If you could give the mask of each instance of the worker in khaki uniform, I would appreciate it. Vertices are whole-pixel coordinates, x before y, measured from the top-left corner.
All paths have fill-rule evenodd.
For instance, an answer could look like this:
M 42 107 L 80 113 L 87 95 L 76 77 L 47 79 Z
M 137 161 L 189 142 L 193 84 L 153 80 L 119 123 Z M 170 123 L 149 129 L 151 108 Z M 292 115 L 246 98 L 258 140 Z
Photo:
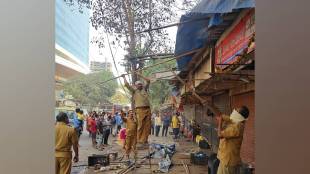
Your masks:
M 125 86 L 132 92 L 133 96 L 134 103 L 135 109 L 135 113 L 137 120 L 137 140 L 139 144 L 139 145 L 146 146 L 148 143 L 148 138 L 151 132 L 151 112 L 149 99 L 148 90 L 150 82 L 150 79 L 147 78 L 138 73 L 137 74 L 147 82 L 145 86 L 144 86 L 143 82 L 139 81 L 136 81 L 134 87 L 130 86 L 125 77 L 125 75 L 122 75 L 123 78 L 125 83 Z
M 74 128 L 68 126 L 69 121 L 68 117 L 66 113 L 60 112 L 57 116 L 57 122 L 55 128 L 55 168 L 56 174 L 71 174 L 72 154 L 71 148 L 73 147 L 74 152 L 75 154 L 74 159 L 73 157 L 74 162 L 78 162 L 79 158 L 78 157 L 78 136 Z
M 239 174 L 240 166 L 241 162 L 240 151 L 243 138 L 243 134 L 244 130 L 245 122 L 249 115 L 249 109 L 245 106 L 240 107 L 240 108 L 233 110 L 230 116 L 223 116 L 217 117 L 218 121 L 218 137 L 220 138 L 218 154 L 218 158 L 220 162 L 218 169 L 217 174 Z
M 124 114 L 123 111 L 121 115 L 123 120 L 126 124 L 126 137 L 124 145 L 125 152 L 128 159 L 129 159 L 130 152 L 135 151 L 136 147 L 137 137 L 137 123 L 135 117 L 134 119 L 134 114 L 132 110 L 130 110 L 128 111 L 128 115 L 127 119 L 125 116 L 125 112 Z

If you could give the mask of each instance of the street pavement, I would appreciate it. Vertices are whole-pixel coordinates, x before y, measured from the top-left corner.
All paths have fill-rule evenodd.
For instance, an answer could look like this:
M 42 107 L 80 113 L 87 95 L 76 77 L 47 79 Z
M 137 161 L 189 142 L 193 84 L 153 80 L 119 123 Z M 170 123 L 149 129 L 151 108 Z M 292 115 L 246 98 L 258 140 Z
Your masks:
M 77 163 L 73 163 L 72 171 L 71 174 L 94 174 L 86 168 L 87 164 L 88 156 L 95 154 L 99 155 L 101 154 L 105 154 L 113 152 L 118 152 L 118 156 L 121 157 L 123 153 L 122 147 L 117 140 L 117 138 L 110 135 L 108 144 L 110 145 L 101 151 L 92 147 L 91 139 L 88 135 L 88 132 L 84 131 L 80 138 L 80 144 L 79 153 L 80 161 Z M 197 145 L 194 144 L 185 139 L 182 139 L 176 142 L 173 139 L 171 134 L 166 137 L 161 137 L 161 131 L 158 138 L 153 135 L 149 136 L 149 143 L 172 144 L 176 144 L 177 152 L 172 159 L 173 163 L 180 163 L 183 161 L 189 165 L 190 161 L 187 154 L 184 159 L 184 154 L 192 151 L 197 150 Z M 190 166 L 191 172 L 197 174 L 202 173 L 206 174 L 207 170 L 206 166 Z M 183 166 L 174 166 L 168 173 L 185 173 Z M 133 172 L 139 174 L 146 173 L 151 173 L 150 168 L 149 170 L 146 166 L 137 169 Z M 151 162 L 156 164 L 151 167 L 152 170 L 157 170 L 158 166 L 154 160 Z M 148 152 L 143 150 L 138 152 L 142 155 L 147 155 Z M 169 132 L 173 132 L 170 129 Z

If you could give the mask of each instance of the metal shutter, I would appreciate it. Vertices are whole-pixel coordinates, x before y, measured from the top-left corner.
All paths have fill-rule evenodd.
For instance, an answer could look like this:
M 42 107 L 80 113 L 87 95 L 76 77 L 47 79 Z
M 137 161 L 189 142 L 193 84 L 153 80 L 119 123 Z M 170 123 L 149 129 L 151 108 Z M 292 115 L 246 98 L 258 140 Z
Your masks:
M 213 104 L 224 114 L 229 115 L 231 111 L 230 102 L 230 100 L 229 93 L 227 92 L 224 93 L 219 95 L 213 96 L 212 101 L 213 99 Z M 215 116 L 213 116 L 212 121 L 213 119 L 211 126 L 210 125 L 211 138 L 212 150 L 213 152 L 217 152 L 219 144 L 219 139 L 217 135 L 217 126 L 215 118 Z
M 229 115 L 231 111 L 230 105 L 230 101 L 229 94 L 228 92 L 224 93 L 219 95 L 213 96 L 213 104 L 223 113 Z
M 255 121 L 255 96 L 254 92 L 246 92 L 248 93 L 244 93 L 232 96 L 232 107 L 235 108 L 239 107 L 243 105 L 247 106 L 249 110 L 250 113 L 248 119 L 246 123 L 243 137 L 243 141 L 241 149 L 241 157 L 243 161 L 247 163 L 251 162 L 255 162 L 255 130 L 254 128 L 255 124 L 254 119 Z
M 195 111 L 195 105 L 184 105 L 184 115 L 186 119 L 190 121 L 190 120 L 194 119 Z

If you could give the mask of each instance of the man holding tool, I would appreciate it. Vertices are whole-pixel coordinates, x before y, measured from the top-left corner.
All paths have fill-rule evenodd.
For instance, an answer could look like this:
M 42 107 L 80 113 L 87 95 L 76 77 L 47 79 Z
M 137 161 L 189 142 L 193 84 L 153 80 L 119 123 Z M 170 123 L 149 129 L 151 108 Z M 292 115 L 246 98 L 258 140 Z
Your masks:
M 239 167 L 241 163 L 240 151 L 243 138 L 243 133 L 245 124 L 245 120 L 249 117 L 249 109 L 245 106 L 236 109 L 232 112 L 230 116 L 217 116 L 218 124 L 218 136 L 220 139 L 218 154 L 218 158 L 220 162 L 217 172 L 217 174 L 239 174 Z
M 148 138 L 150 134 L 151 130 L 151 112 L 149 99 L 148 90 L 150 82 L 150 79 L 147 78 L 138 73 L 136 74 L 146 81 L 146 85 L 144 85 L 142 81 L 136 81 L 134 86 L 129 85 L 125 77 L 125 75 L 122 75 L 126 87 L 132 92 L 135 109 L 135 112 L 137 120 L 137 138 L 138 146 L 144 146 L 144 147 L 148 145 Z

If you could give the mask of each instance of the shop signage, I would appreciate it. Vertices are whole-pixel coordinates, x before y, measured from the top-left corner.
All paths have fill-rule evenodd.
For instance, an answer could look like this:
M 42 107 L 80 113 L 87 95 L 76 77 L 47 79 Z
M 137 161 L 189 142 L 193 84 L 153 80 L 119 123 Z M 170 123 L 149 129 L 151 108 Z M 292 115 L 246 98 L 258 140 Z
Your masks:
M 215 55 L 216 63 L 219 64 L 228 64 L 233 63 L 236 59 L 236 55 L 240 54 L 248 45 L 249 41 L 251 37 L 255 31 L 254 10 L 252 10 L 247 13 L 231 31 L 220 41 L 215 48 Z

